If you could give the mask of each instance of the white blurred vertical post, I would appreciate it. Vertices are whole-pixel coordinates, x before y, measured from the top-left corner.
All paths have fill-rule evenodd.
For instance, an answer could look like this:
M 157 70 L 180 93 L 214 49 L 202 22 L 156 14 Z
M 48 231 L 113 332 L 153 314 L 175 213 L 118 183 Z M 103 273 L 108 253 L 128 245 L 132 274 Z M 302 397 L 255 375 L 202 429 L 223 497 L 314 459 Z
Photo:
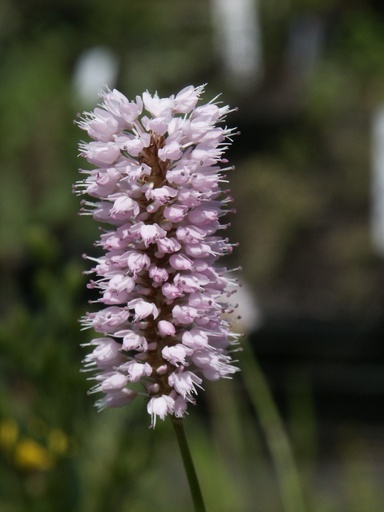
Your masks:
M 106 87 L 113 88 L 115 84 L 119 67 L 118 60 L 114 53 L 106 47 L 100 46 L 85 50 L 79 57 L 76 63 L 74 72 L 73 83 L 74 91 L 77 98 L 82 104 L 86 105 L 90 104 L 93 105 L 98 96 L 100 90 Z
M 371 233 L 373 245 L 376 251 L 380 256 L 384 256 L 384 106 L 378 107 L 373 116 L 372 137 L 372 169 L 371 192 Z
M 234 87 L 245 88 L 261 79 L 262 72 L 262 52 L 260 23 L 258 13 L 258 0 L 211 0 L 212 16 L 216 49 L 223 61 L 225 69 L 228 74 L 228 80 Z

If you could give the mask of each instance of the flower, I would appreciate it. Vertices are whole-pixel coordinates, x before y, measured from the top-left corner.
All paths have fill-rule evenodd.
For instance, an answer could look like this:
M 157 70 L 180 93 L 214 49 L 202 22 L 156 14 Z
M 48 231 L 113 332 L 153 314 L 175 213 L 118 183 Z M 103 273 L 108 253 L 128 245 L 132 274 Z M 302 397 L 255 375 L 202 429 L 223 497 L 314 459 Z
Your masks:
M 187 86 L 175 96 L 164 98 L 146 92 L 132 102 L 116 90 L 103 92 L 101 104 L 91 112 L 82 114 L 77 124 L 94 140 L 80 144 L 81 155 L 94 167 L 90 170 L 80 170 L 87 176 L 75 184 L 75 191 L 80 195 L 86 194 L 92 199 L 82 201 L 81 214 L 90 214 L 97 221 L 107 225 L 96 244 L 105 252 L 99 257 L 85 256 L 95 264 L 89 272 L 97 276 L 89 282 L 88 287 L 98 289 L 99 297 L 95 302 L 103 306 L 98 311 L 87 313 L 82 319 L 83 328 L 92 328 L 101 335 L 90 342 L 91 351 L 84 359 L 85 370 L 93 370 L 96 383 L 91 391 L 105 394 L 97 403 L 100 409 L 128 404 L 139 395 L 145 395 L 152 425 L 169 415 L 183 417 L 205 379 L 212 380 L 230 377 L 236 370 L 231 357 L 232 347 L 238 340 L 224 314 L 234 308 L 228 301 L 237 282 L 227 277 L 227 268 L 217 268 L 215 264 L 220 257 L 231 252 L 234 244 L 215 233 L 228 227 L 220 221 L 232 200 L 227 191 L 221 190 L 220 183 L 226 182 L 225 173 L 233 169 L 222 156 L 235 131 L 221 124 L 231 109 L 227 106 L 221 106 L 214 100 L 202 105 L 197 105 L 205 87 Z

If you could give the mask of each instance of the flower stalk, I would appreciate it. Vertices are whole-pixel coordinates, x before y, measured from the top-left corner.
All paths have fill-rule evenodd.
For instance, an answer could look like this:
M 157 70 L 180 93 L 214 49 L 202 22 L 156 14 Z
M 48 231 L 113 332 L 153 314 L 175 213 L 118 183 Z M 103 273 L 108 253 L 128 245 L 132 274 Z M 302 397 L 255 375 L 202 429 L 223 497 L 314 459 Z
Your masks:
M 183 422 L 184 420 L 172 417 L 172 423 L 176 436 L 185 470 L 194 506 L 195 512 L 206 512 L 205 506 L 200 486 L 194 465 L 186 438 Z

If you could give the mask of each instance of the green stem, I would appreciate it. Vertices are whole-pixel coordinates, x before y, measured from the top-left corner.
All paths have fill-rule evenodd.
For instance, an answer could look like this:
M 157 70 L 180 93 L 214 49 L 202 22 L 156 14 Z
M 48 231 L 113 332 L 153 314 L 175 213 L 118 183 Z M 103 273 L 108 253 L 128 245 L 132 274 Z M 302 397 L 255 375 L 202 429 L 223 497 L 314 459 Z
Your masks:
M 278 410 L 275 404 L 273 397 L 263 373 L 254 356 L 247 340 L 244 340 L 244 356 L 242 359 L 243 379 L 252 402 L 258 415 L 275 468 L 277 473 L 283 505 L 285 512 L 306 512 L 307 508 L 305 504 L 299 473 L 295 461 L 290 442 Z
M 182 419 L 171 417 L 172 422 L 177 439 L 187 477 L 194 505 L 195 512 L 206 512 L 206 510 L 196 472 L 186 438 Z

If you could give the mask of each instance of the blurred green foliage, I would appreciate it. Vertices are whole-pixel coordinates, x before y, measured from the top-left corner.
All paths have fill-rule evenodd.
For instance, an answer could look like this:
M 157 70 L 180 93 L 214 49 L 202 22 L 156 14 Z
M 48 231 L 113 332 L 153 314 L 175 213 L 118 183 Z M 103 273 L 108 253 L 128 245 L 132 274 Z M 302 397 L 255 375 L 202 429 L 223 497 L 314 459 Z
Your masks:
M 384 12 L 379 1 L 259 0 L 265 74 L 259 83 L 236 91 L 213 49 L 209 1 L 203 0 L 122 1 L 104 2 L 97 0 L 3 0 L 0 6 L 0 232 L 1 310 L 0 345 L 0 508 L 2 512 L 99 512 L 144 512 L 150 510 L 190 510 L 190 501 L 176 448 L 167 423 L 150 432 L 143 403 L 97 415 L 87 394 L 89 384 L 79 368 L 88 334 L 80 333 L 77 320 L 88 306 L 81 253 L 91 250 L 98 229 L 87 219 L 77 217 L 79 202 L 71 193 L 71 186 L 77 179 L 77 141 L 82 136 L 71 120 L 85 107 L 75 95 L 72 77 L 81 52 L 98 45 L 111 49 L 119 61 L 118 87 L 131 96 L 148 89 L 169 95 L 189 83 L 208 83 L 208 96 L 223 91 L 225 101 L 241 107 L 233 118 L 243 133 L 232 149 L 237 169 L 231 181 L 239 214 L 233 220 L 232 237 L 242 242 L 236 256 L 266 310 L 298 315 L 380 315 L 382 311 L 382 263 L 373 250 L 369 241 L 370 119 L 384 96 Z M 229 386 L 224 382 L 208 388 L 205 404 L 211 412 L 199 415 L 194 410 L 186 424 L 210 512 L 277 512 L 283 509 L 262 432 L 239 379 Z M 378 463 L 362 432 L 342 430 L 336 447 L 339 466 L 326 466 L 325 474 L 317 465 L 317 439 L 309 385 L 304 385 L 304 395 L 292 394 L 291 433 L 310 512 L 379 511 L 383 508 L 384 496 L 374 470 Z M 288 65 L 287 48 L 293 23 L 310 15 L 324 27 L 318 54 L 309 71 L 302 74 Z

